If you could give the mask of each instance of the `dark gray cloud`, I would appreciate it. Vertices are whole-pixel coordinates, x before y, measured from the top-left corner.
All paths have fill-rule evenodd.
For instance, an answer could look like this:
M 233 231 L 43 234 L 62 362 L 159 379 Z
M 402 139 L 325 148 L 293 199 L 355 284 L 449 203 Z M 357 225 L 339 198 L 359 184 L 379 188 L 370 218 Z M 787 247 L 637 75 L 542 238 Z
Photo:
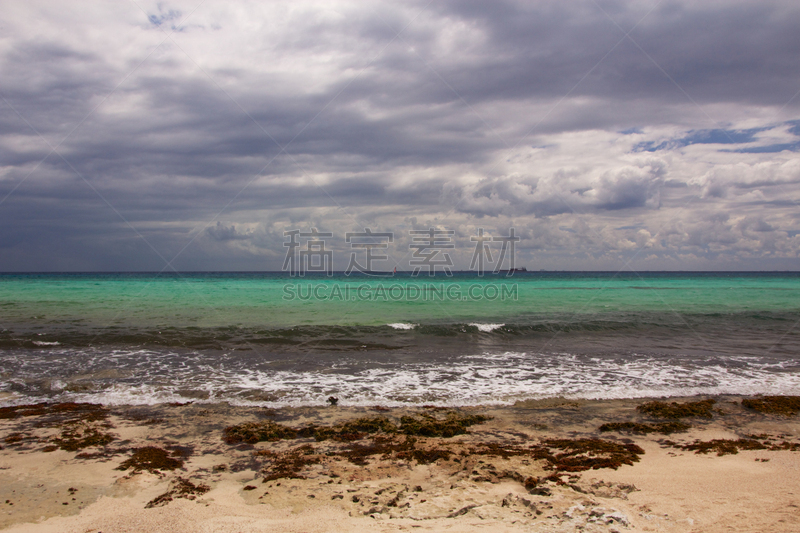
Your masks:
M 183 269 L 277 269 L 282 262 L 284 229 L 326 227 L 341 233 L 366 226 L 405 234 L 412 227 L 448 227 L 467 237 L 480 226 L 500 232 L 519 227 L 523 260 L 549 268 L 612 268 L 639 253 L 641 268 L 719 268 L 733 263 L 751 268 L 797 268 L 800 124 L 800 52 L 800 9 L 792 2 L 525 2 L 293 3 L 291 10 L 279 4 L 178 1 L 79 7 L 43 1 L 14 5 L 4 16 L 5 39 L 0 44 L 0 251 L 0 270 L 159 270 L 177 255 L 174 265 Z M 408 251 L 406 234 L 391 251 L 399 262 Z

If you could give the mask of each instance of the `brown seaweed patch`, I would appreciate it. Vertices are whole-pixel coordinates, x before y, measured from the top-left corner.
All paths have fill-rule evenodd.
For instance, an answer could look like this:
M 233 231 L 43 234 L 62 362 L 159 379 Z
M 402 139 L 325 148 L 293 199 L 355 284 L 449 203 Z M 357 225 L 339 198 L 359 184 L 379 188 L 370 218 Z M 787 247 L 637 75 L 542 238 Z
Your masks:
M 691 444 L 679 446 L 682 450 L 693 451 L 698 454 L 707 454 L 713 451 L 719 456 L 731 454 L 738 454 L 739 450 L 764 450 L 769 448 L 758 441 L 750 439 L 739 439 L 735 440 L 729 439 L 714 439 L 709 441 L 703 441 L 697 440 Z
M 630 443 L 621 443 L 600 439 L 585 438 L 581 439 L 549 439 L 527 448 L 521 446 L 492 443 L 484 444 L 470 449 L 470 455 L 479 455 L 498 456 L 507 459 L 514 456 L 525 456 L 545 461 L 544 469 L 565 472 L 578 472 L 592 469 L 609 468 L 616 469 L 624 464 L 629 465 L 639 461 L 639 456 L 644 454 L 644 450 L 636 444 Z
M 121 463 L 117 470 L 127 470 L 132 468 L 136 471 L 146 470 L 152 473 L 157 471 L 174 470 L 183 466 L 183 460 L 174 457 L 174 453 L 172 454 L 166 450 L 153 446 L 147 446 L 140 448 L 135 448 L 132 456 Z
M 444 419 L 439 419 L 431 415 L 424 413 L 418 417 L 410 416 L 405 416 L 401 417 L 401 421 L 400 432 L 409 435 L 432 437 L 441 437 L 448 438 L 453 436 L 467 433 L 467 427 L 482 423 L 491 419 L 491 417 L 480 415 L 464 415 L 454 411 L 451 411 L 446 414 Z
M 790 451 L 800 451 L 800 443 L 794 442 L 782 441 L 781 443 L 770 445 L 770 450 L 773 451 L 785 450 Z
M 224 439 L 226 443 L 233 444 L 241 442 L 252 444 L 259 442 L 284 440 L 300 438 L 314 438 L 318 441 L 331 440 L 346 442 L 360 439 L 369 434 L 380 432 L 391 433 L 397 432 L 397 426 L 385 417 L 364 417 L 333 426 L 308 426 L 298 429 L 293 428 L 270 421 L 250 422 L 224 428 Z
M 64 425 L 59 436 L 50 440 L 63 450 L 72 452 L 93 446 L 105 446 L 115 440 L 116 437 L 112 434 L 105 431 L 96 425 L 78 422 Z
M 382 433 L 392 434 L 397 432 L 398 428 L 392 421 L 385 417 L 363 417 L 331 427 L 321 427 L 311 426 L 297 431 L 300 436 L 314 437 L 317 441 L 334 440 L 346 442 L 361 439 L 367 434 Z
M 469 448 L 469 455 L 479 455 L 499 457 L 506 459 L 518 456 L 523 456 L 534 457 L 536 450 L 535 448 L 525 448 L 517 445 L 496 443 L 482 443 L 475 447 Z
M 115 436 L 106 430 L 114 426 L 106 421 L 109 411 L 101 405 L 86 403 L 65 402 L 55 404 L 43 403 L 0 408 L 0 419 L 13 419 L 21 417 L 41 417 L 33 423 L 35 427 L 56 427 L 61 430 L 59 436 L 50 439 L 51 443 L 64 450 L 74 452 L 90 446 L 104 446 L 115 440 Z
M 419 464 L 432 464 L 440 459 L 444 460 L 448 460 L 453 453 L 448 449 L 439 447 L 425 448 L 417 448 L 415 447 L 407 453 L 403 452 L 398 452 L 398 457 L 413 460 Z
M 377 455 L 388 458 L 393 454 L 399 451 L 408 449 L 402 444 L 397 443 L 393 437 L 379 436 L 374 437 L 370 442 L 363 444 L 353 444 L 348 449 L 341 451 L 332 453 L 332 455 L 343 458 L 356 465 L 363 466 L 368 464 L 367 459 Z
M 499 471 L 491 465 L 473 470 L 473 481 L 485 481 L 496 483 L 503 479 L 512 479 L 522 484 L 529 493 L 542 496 L 551 496 L 551 489 L 547 484 L 566 485 L 581 493 L 587 490 L 575 484 L 579 477 L 575 472 L 604 468 L 616 469 L 624 464 L 633 465 L 645 451 L 633 443 L 621 443 L 596 439 L 549 439 L 528 447 L 513 444 L 483 443 L 464 452 L 464 455 L 474 456 L 478 455 L 502 457 L 506 459 L 517 456 L 523 456 L 544 462 L 543 468 L 552 472 L 544 477 L 527 476 L 512 470 Z
M 637 410 L 657 418 L 668 418 L 675 419 L 687 417 L 697 417 L 712 418 L 712 407 L 717 401 L 710 399 L 701 401 L 684 403 L 653 401 L 637 406 Z
M 26 438 L 29 438 L 29 436 L 22 433 L 12 433 L 7 436 L 3 441 L 7 444 L 14 444 L 18 443 L 22 441 Z
M 328 440 L 351 441 L 360 439 L 369 434 L 381 433 L 388 434 L 395 434 L 399 433 L 411 436 L 438 437 L 448 438 L 457 435 L 467 433 L 467 427 L 487 421 L 490 417 L 479 415 L 463 415 L 455 411 L 450 411 L 441 419 L 426 413 L 416 416 L 401 416 L 399 427 L 386 417 L 369 417 L 361 418 L 331 427 L 311 427 L 298 430 L 298 436 L 312 436 L 319 441 Z
M 414 461 L 419 464 L 430 464 L 440 459 L 447 460 L 453 453 L 449 448 L 435 445 L 437 443 L 429 443 L 421 446 L 417 439 L 411 436 L 406 436 L 402 441 L 394 437 L 382 436 L 376 436 L 372 441 L 366 444 L 353 444 L 348 449 L 334 454 L 346 459 L 354 464 L 362 466 L 367 464 L 367 458 L 379 455 L 385 460 L 395 460 Z
M 51 415 L 70 415 L 86 421 L 93 421 L 105 419 L 109 411 L 102 406 L 97 404 L 85 403 L 65 402 L 56 404 L 44 403 L 4 407 L 0 408 L 0 419 L 12 419 L 20 417 Z
M 792 416 L 800 412 L 800 396 L 766 396 L 758 398 L 741 400 L 743 406 L 765 414 L 776 414 L 788 416 Z
M 738 454 L 739 450 L 758 450 L 779 451 L 783 450 L 792 451 L 800 451 L 800 443 L 796 443 L 785 441 L 778 443 L 770 443 L 767 439 L 761 438 L 760 441 L 753 438 L 742 438 L 738 439 L 715 439 L 708 441 L 695 440 L 693 443 L 687 444 L 676 443 L 668 440 L 661 441 L 661 444 L 687 451 L 693 451 L 698 454 L 707 454 L 715 451 L 718 456 Z
M 603 432 L 616 431 L 620 432 L 644 434 L 655 433 L 666 435 L 688 431 L 692 426 L 682 422 L 675 421 L 673 422 L 666 422 L 653 424 L 629 422 L 613 423 L 607 423 L 600 426 L 599 431 Z
M 82 452 L 75 455 L 76 459 L 99 461 L 105 461 L 122 454 L 126 454 L 129 450 L 125 448 L 113 448 L 105 447 L 97 452 Z M 43 449 L 43 451 L 47 451 L 47 449 Z
M 307 479 L 300 472 L 307 466 L 313 464 L 318 464 L 321 460 L 320 456 L 316 455 L 314 448 L 310 445 L 306 444 L 287 451 L 278 453 L 265 450 L 256 452 L 256 455 L 269 457 L 270 464 L 261 471 L 264 475 L 263 482 L 273 481 L 279 479 Z
M 66 417 L 58 421 L 43 421 L 40 425 L 54 425 L 61 430 L 59 436 L 51 439 L 52 443 L 58 446 L 63 450 L 72 452 L 81 450 L 85 448 L 94 446 L 103 447 L 115 440 L 116 436 L 106 430 L 113 427 L 107 420 L 108 410 L 96 404 L 85 404 L 63 403 L 49 406 L 49 414 L 60 414 Z
M 193 500 L 199 495 L 204 494 L 210 490 L 210 486 L 203 484 L 196 485 L 190 481 L 180 477 L 177 477 L 172 481 L 170 489 L 166 492 L 158 496 L 146 504 L 144 508 L 151 508 L 165 505 L 176 498 L 183 498 Z
M 544 440 L 540 446 L 539 458 L 545 459 L 549 464 L 549 469 L 568 472 L 577 472 L 592 469 L 608 468 L 616 469 L 623 465 L 632 465 L 639 460 L 639 456 L 644 454 L 644 450 L 636 444 L 630 443 L 619 443 L 600 439 L 584 438 L 582 439 L 552 439 Z M 553 449 L 562 451 L 559 453 L 552 453 Z
M 362 439 L 368 435 L 379 433 L 448 438 L 457 435 L 467 433 L 467 427 L 487 421 L 490 417 L 479 415 L 464 415 L 450 410 L 443 419 L 424 413 L 419 416 L 402 416 L 399 427 L 388 418 L 380 416 L 359 418 L 331 426 L 318 426 L 312 425 L 297 429 L 282 425 L 272 421 L 248 422 L 225 428 L 223 439 L 227 444 L 245 443 L 252 444 L 265 441 L 274 441 L 301 438 L 313 438 L 318 441 L 333 440 L 343 442 L 349 442 Z
M 260 422 L 249 422 L 227 427 L 224 430 L 224 435 L 223 440 L 229 444 L 234 444 L 242 442 L 250 444 L 266 441 L 274 441 L 297 438 L 297 430 L 271 421 L 262 421 Z

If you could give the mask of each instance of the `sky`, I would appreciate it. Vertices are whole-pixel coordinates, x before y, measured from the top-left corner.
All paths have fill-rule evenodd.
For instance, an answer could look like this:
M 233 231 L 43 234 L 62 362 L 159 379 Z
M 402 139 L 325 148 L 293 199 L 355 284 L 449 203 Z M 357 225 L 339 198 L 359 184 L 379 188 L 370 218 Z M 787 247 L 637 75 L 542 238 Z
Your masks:
M 394 235 L 374 269 L 413 269 L 413 231 L 449 230 L 447 253 L 456 269 L 469 269 L 479 230 L 496 237 L 516 234 L 515 264 L 533 270 L 796 270 L 800 269 L 800 5 L 795 1 L 512 1 L 224 2 L 215 0 L 55 2 L 2 2 L 0 33 L 0 271 L 225 271 L 280 270 L 286 259 L 286 231 L 330 233 L 323 240 L 334 270 L 345 270 L 352 254 L 365 254 L 346 240 L 347 232 L 386 232 Z M 499 257 L 499 243 L 488 241 L 495 263 Z

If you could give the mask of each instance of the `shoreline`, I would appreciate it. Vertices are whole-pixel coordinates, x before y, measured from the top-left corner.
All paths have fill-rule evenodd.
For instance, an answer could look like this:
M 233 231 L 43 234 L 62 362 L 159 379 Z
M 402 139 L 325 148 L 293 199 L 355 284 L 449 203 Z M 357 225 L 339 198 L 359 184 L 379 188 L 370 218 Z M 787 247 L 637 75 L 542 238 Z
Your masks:
M 673 394 L 644 393 L 640 395 L 606 397 L 601 395 L 585 396 L 570 394 L 504 401 L 467 403 L 444 402 L 433 400 L 415 403 L 392 401 L 380 402 L 379 400 L 349 403 L 341 398 L 334 407 L 324 400 L 330 393 L 321 394 L 319 401 L 311 403 L 290 404 L 244 400 L 240 401 L 229 399 L 213 399 L 204 394 L 193 394 L 184 390 L 185 396 L 177 396 L 173 398 L 165 398 L 153 403 L 125 403 L 121 401 L 104 402 L 90 396 L 46 397 L 21 397 L 6 391 L 0 392 L 0 410 L 35 405 L 70 403 L 98 405 L 111 410 L 142 409 L 157 409 L 188 405 L 258 411 L 262 410 L 287 412 L 335 408 L 343 410 L 363 411 L 387 409 L 393 411 L 434 409 L 457 410 L 496 410 L 537 408 L 572 403 L 591 405 L 604 403 L 625 405 L 631 402 L 635 404 L 651 401 L 680 402 L 702 399 L 721 399 L 725 401 L 736 401 L 773 395 L 791 397 L 795 391 L 780 390 L 771 394 L 759 392 L 737 393 L 698 392 L 693 394 L 677 391 Z M 4 419 L 0 413 L 0 420 Z
M 713 400 L 691 416 L 664 419 L 663 411 L 642 411 L 653 399 L 588 400 L 556 398 L 518 402 L 511 406 L 404 408 L 328 406 L 272 409 L 203 403 L 108 407 L 78 404 L 0 408 L 0 502 L 5 502 L 0 527 L 13 531 L 361 531 L 394 531 L 403 529 L 477 531 L 491 526 L 499 531 L 797 531 L 800 527 L 800 416 L 763 413 L 742 405 L 743 395 L 667 398 L 665 404 L 703 404 L 704 398 Z

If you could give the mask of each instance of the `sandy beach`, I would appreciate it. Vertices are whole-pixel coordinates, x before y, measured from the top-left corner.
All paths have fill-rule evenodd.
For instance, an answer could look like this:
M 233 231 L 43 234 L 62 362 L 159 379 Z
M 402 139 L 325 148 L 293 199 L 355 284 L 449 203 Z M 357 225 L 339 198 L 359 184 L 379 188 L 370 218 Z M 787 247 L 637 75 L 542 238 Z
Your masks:
M 10 532 L 112 532 L 398 531 L 622 531 L 705 532 L 740 531 L 785 532 L 800 530 L 800 423 L 792 410 L 765 413 L 742 404 L 742 396 L 662 400 L 546 400 L 521 402 L 509 407 L 387 409 L 335 406 L 275 410 L 214 404 L 109 407 L 87 404 L 55 404 L 2 408 L 0 464 L 0 527 Z

